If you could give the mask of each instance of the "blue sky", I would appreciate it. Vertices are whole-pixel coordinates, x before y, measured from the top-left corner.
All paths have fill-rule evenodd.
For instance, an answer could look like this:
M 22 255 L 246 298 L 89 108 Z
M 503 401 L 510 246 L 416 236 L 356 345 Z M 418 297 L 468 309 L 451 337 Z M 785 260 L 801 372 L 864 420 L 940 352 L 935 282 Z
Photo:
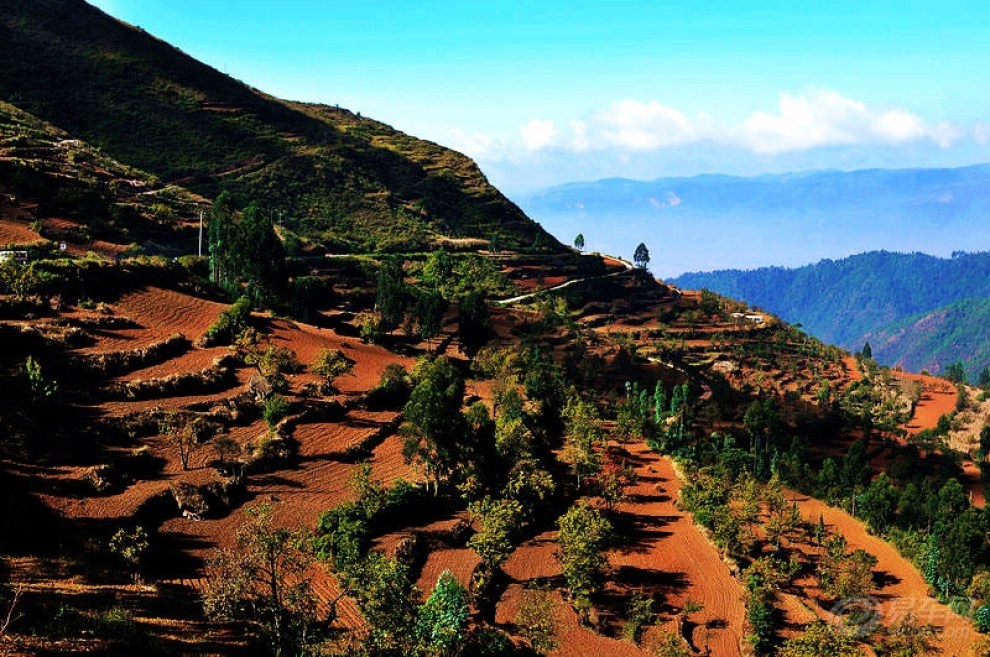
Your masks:
M 438 1 L 197 0 L 89 0 L 93 4 L 168 41 L 201 60 L 267 92 L 290 99 L 338 104 L 474 156 L 492 180 L 512 193 L 561 182 L 619 176 L 642 179 L 709 172 L 748 174 L 817 168 L 952 166 L 990 160 L 990 49 L 986 44 L 990 4 L 984 1 L 898 2 L 711 1 L 597 2 Z

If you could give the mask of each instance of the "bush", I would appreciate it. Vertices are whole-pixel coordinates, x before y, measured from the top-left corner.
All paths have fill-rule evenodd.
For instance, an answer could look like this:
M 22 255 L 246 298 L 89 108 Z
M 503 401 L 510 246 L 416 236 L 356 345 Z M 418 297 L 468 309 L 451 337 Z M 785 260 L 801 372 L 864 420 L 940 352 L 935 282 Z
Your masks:
M 241 296 L 227 309 L 221 312 L 216 321 L 208 329 L 202 341 L 205 347 L 220 344 L 231 344 L 248 326 L 248 321 L 252 308 L 251 300 L 246 296 Z
M 774 609 L 771 604 L 757 599 L 752 599 L 747 609 L 746 617 L 750 632 L 746 638 L 758 654 L 763 654 L 769 649 L 774 633 Z
M 403 366 L 394 363 L 386 366 L 382 374 L 378 385 L 367 393 L 366 402 L 369 407 L 397 409 L 404 405 L 408 400 L 411 389 L 408 373 Z
M 354 318 L 358 329 L 361 340 L 366 343 L 377 343 L 381 340 L 383 335 L 382 322 L 380 317 L 377 313 L 365 312 L 361 312 Z
M 990 606 L 985 604 L 976 609 L 974 616 L 974 624 L 979 632 L 984 633 L 990 632 Z
M 333 385 L 333 381 L 337 378 L 352 371 L 354 366 L 354 361 L 348 359 L 340 349 L 323 349 L 317 355 L 310 367 L 311 372 L 323 378 L 324 380 L 324 387 L 329 390 L 334 390 Z
M 140 566 L 140 562 L 150 546 L 148 535 L 142 527 L 138 526 L 132 532 L 128 532 L 121 528 L 112 536 L 109 545 L 110 551 L 120 557 L 129 568 L 136 569 Z
M 653 608 L 653 598 L 640 592 L 634 592 L 627 605 L 627 617 L 622 630 L 623 638 L 634 643 L 639 643 L 644 629 L 653 622 L 655 614 Z
M 268 427 L 269 431 L 273 431 L 279 422 L 287 416 L 290 408 L 290 404 L 286 398 L 278 394 L 274 394 L 265 399 L 262 416 Z
M 529 588 L 524 592 L 515 621 L 521 635 L 530 641 L 531 648 L 538 654 L 546 654 L 557 649 L 559 645 L 556 635 L 556 603 L 552 593 L 544 588 Z

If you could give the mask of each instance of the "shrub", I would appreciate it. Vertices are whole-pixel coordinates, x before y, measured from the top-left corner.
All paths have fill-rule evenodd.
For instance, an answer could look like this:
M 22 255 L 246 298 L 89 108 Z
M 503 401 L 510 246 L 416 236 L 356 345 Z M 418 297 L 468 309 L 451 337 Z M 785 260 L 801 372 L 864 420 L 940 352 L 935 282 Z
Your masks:
M 217 319 L 208 329 L 202 341 L 205 346 L 220 344 L 231 344 L 241 332 L 247 328 L 252 306 L 250 298 L 246 296 L 241 296 L 227 309 L 221 312 Z
M 552 593 L 545 588 L 527 588 L 523 595 L 515 621 L 521 635 L 530 641 L 531 648 L 539 654 L 546 654 L 557 649 L 559 645 L 556 635 L 556 603 Z
M 262 416 L 268 427 L 269 431 L 274 431 L 278 423 L 287 416 L 290 408 L 290 404 L 286 398 L 278 394 L 274 394 L 265 399 Z
M 391 408 L 398 408 L 405 404 L 411 391 L 411 387 L 407 370 L 401 365 L 393 363 L 386 366 L 376 387 L 369 391 L 366 397 L 366 402 L 370 407 Z
M 627 604 L 627 617 L 622 630 L 623 638 L 634 643 L 639 643 L 643 632 L 644 628 L 652 623 L 654 619 L 653 598 L 640 592 L 634 592 Z
M 365 312 L 361 312 L 354 318 L 358 329 L 361 340 L 366 343 L 378 343 L 381 339 L 383 335 L 382 322 L 380 317 L 377 313 Z
M 112 537 L 109 544 L 110 551 L 118 556 L 131 568 L 136 570 L 140 566 L 140 562 L 150 546 L 148 535 L 141 526 L 137 526 L 133 531 L 128 532 L 121 527 Z
M 323 349 L 318 354 L 310 366 L 311 372 L 323 378 L 325 388 L 329 390 L 334 390 L 333 381 L 337 378 L 352 371 L 354 366 L 354 362 L 346 357 L 340 349 Z

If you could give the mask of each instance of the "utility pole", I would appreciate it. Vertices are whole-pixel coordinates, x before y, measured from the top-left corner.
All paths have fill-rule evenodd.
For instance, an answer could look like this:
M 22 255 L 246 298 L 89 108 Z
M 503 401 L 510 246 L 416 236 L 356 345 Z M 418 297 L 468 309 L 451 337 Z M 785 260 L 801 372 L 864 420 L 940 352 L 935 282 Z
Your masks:
M 203 212 L 201 209 L 199 216 L 199 233 L 198 252 L 198 256 L 202 258 L 203 228 Z

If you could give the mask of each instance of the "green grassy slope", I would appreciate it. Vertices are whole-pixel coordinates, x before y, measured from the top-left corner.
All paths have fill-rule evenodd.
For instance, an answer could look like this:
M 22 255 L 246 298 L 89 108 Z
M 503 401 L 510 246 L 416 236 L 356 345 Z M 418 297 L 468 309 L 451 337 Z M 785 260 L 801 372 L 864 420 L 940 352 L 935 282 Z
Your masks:
M 505 248 L 531 249 L 534 245 L 557 252 L 564 248 L 489 184 L 477 166 L 466 157 L 340 109 L 283 102 L 259 92 L 195 60 L 166 43 L 106 15 L 81 0 L 0 0 L 0 100 L 5 100 L 95 146 L 113 158 L 212 198 L 224 188 L 282 212 L 288 225 L 302 235 L 325 242 L 332 248 L 355 250 L 396 250 L 426 246 L 440 236 L 495 239 Z

